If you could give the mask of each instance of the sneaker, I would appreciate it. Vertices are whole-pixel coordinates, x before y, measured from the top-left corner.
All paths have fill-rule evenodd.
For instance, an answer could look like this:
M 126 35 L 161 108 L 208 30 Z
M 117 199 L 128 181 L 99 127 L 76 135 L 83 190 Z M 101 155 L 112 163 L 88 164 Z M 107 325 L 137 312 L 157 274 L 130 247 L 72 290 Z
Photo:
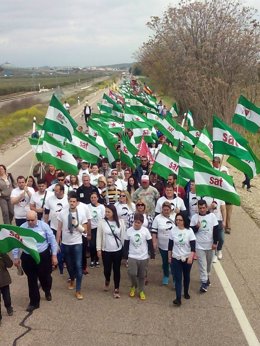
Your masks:
M 91 261 L 90 266 L 91 269 L 92 267 L 92 270 L 95 266 L 95 262 L 93 261 Z
M 211 286 L 211 283 L 208 277 L 207 283 L 207 287 Z
M 75 294 L 76 298 L 79 300 L 83 300 L 83 296 L 80 291 L 77 291 Z
M 223 255 L 221 250 L 220 250 L 218 251 L 217 252 L 217 257 L 220 261 L 223 257 Z
M 8 316 L 13 316 L 13 307 L 11 307 L 13 306 L 9 307 L 6 309 L 7 311 Z
M 87 267 L 86 269 L 85 267 L 85 270 L 84 268 L 82 272 L 83 274 L 84 275 L 90 274 L 89 273 Z
M 117 299 L 120 298 L 119 289 L 115 289 L 114 292 L 113 296 L 115 296 L 113 297 Z
M 142 300 L 146 300 L 146 297 L 144 291 L 141 291 L 139 294 L 140 299 Z
M 250 188 L 249 189 L 248 187 L 247 192 L 252 192 Z
M 129 296 L 131 297 L 135 297 L 135 289 L 136 291 L 135 287 L 131 287 L 130 289 Z
M 216 254 L 213 255 L 213 260 L 212 261 L 213 263 L 217 263 L 218 259 L 218 256 L 217 258 Z
M 226 228 L 225 230 L 225 234 L 231 234 L 231 229 L 230 228 Z
M 99 261 L 96 261 L 95 263 L 95 267 L 99 268 L 100 266 L 100 265 Z
M 68 289 L 71 290 L 73 290 L 75 287 L 75 281 L 74 280 L 70 280 L 68 285 Z
M 188 300 L 189 298 L 190 300 L 190 295 L 188 293 L 184 293 L 184 298 Z
M 207 292 L 207 283 L 202 283 L 201 287 L 200 288 L 200 292 L 203 293 Z
M 163 285 L 168 285 L 169 281 L 169 277 L 164 276 L 162 282 Z

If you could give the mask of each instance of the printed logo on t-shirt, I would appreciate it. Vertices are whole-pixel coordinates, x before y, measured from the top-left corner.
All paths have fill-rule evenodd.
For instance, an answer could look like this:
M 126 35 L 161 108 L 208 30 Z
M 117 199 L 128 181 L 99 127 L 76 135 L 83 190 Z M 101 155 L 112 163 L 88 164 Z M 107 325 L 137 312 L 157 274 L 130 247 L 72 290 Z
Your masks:
M 92 210 L 92 219 L 97 220 L 98 218 L 97 211 L 96 210 Z
M 127 216 L 129 211 L 127 207 L 123 207 L 122 210 L 123 211 L 124 211 L 121 216 Z
M 134 239 L 133 243 L 134 247 L 138 248 L 139 247 L 142 245 L 142 241 L 141 236 L 139 233 L 135 233 L 137 234 L 134 234 Z
M 56 210 L 57 208 L 56 213 L 60 212 L 63 208 L 63 207 L 62 203 L 57 203 Z
M 183 233 L 179 233 L 178 236 L 178 242 L 177 246 L 180 247 L 185 246 L 185 239 L 186 241 L 185 236 L 185 234 Z
M 203 231 L 208 232 L 209 230 L 209 229 L 208 225 L 207 220 L 203 219 L 202 221 L 201 219 L 201 225 L 200 227 Z

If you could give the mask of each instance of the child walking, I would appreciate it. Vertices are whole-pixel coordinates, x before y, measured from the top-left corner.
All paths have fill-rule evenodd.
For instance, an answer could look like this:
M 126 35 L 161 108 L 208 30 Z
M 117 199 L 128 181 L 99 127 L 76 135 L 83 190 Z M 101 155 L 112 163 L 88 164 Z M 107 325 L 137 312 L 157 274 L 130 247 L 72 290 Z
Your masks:
M 145 281 L 145 277 L 147 272 L 149 257 L 149 252 L 152 259 L 154 258 L 154 251 L 152 243 L 152 238 L 150 233 L 148 229 L 143 226 L 144 218 L 143 214 L 138 213 L 134 214 L 134 219 L 133 226 L 128 229 L 126 233 L 124 245 L 125 258 L 128 258 L 128 274 L 130 278 L 131 282 L 131 288 L 129 294 L 130 297 L 135 297 L 137 287 L 139 291 L 139 296 L 141 300 L 145 300 L 146 298 L 144 290 Z
M 1 308 L 1 296 L 3 296 L 3 299 L 5 307 L 9 316 L 13 316 L 13 308 L 11 304 L 11 301 L 10 290 L 9 286 L 11 282 L 11 278 L 9 273 L 7 269 L 8 268 L 12 267 L 13 263 L 8 254 L 4 254 L 0 253 L 0 324 L 2 319 Z

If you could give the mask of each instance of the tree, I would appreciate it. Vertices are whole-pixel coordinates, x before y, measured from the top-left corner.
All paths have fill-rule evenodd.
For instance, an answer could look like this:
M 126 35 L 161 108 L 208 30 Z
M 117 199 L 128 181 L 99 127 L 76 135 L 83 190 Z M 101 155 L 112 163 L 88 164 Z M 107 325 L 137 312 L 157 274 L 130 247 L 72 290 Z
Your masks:
M 147 25 L 154 33 L 148 42 L 144 43 L 136 54 L 145 74 L 167 95 L 173 95 L 182 110 L 190 109 L 193 113 L 197 125 L 211 125 L 211 117 L 215 113 L 228 123 L 233 114 L 236 101 L 241 92 L 254 101 L 257 95 L 257 85 L 259 81 L 258 69 L 259 53 L 259 24 L 254 17 L 257 11 L 230 0 L 216 0 L 201 2 L 193 2 L 189 0 L 182 0 L 177 7 L 169 7 L 162 18 L 153 17 Z

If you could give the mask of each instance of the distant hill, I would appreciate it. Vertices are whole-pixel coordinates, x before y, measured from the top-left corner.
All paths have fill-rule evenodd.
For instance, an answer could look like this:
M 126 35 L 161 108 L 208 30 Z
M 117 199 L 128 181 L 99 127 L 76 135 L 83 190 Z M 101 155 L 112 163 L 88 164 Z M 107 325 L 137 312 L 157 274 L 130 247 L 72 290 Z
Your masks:
M 122 70 L 127 70 L 131 67 L 133 63 L 118 63 L 120 64 L 104 65 L 98 67 L 108 68 L 112 68 Z

